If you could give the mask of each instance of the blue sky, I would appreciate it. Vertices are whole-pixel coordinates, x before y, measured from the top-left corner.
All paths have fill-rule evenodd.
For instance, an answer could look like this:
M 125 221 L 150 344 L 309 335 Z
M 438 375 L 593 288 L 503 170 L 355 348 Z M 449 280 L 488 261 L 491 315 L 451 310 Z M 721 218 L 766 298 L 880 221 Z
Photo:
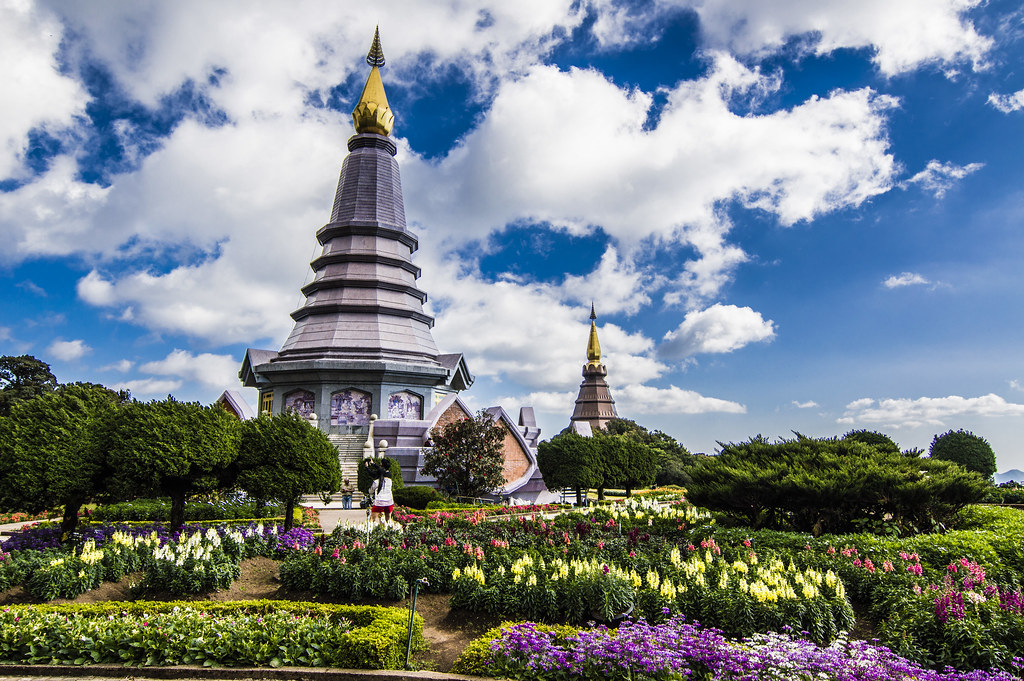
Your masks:
M 315 232 L 328 218 L 374 27 L 379 23 L 409 223 L 422 244 L 416 255 L 441 351 L 464 352 L 477 383 L 464 396 L 473 407 L 535 405 L 546 437 L 567 425 L 585 357 L 590 301 L 595 301 L 608 377 L 620 415 L 668 432 L 694 452 L 752 436 L 839 435 L 857 427 L 884 431 L 903 446 L 927 448 L 934 434 L 965 427 L 992 442 L 1002 470 L 1024 467 L 1024 293 L 1024 69 L 1024 10 L 1008 0 L 783 0 L 766 4 L 732 0 L 407 2 L 349 3 L 191 2 L 79 3 L 0 1 L 0 91 L 6 93 L 0 140 L 0 354 L 31 354 L 50 363 L 58 379 L 127 387 L 141 400 L 167 395 L 207 403 L 232 386 L 246 347 L 277 349 L 288 333 L 316 252 Z

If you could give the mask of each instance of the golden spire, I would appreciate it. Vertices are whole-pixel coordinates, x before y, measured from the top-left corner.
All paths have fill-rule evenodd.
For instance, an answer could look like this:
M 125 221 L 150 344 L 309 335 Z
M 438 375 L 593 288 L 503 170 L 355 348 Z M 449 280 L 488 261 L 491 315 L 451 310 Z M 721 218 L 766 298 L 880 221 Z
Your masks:
M 357 133 L 374 133 L 388 136 L 393 128 L 394 116 L 389 107 L 379 70 L 386 63 L 380 45 L 379 26 L 376 30 L 370 50 L 366 58 L 367 62 L 372 68 L 357 105 L 352 113 L 354 125 Z
M 593 303 L 590 316 L 591 322 L 591 327 L 587 350 L 587 357 L 588 361 L 587 366 L 592 367 L 597 367 L 601 365 L 601 351 L 598 339 L 597 331 L 595 322 L 596 316 Z

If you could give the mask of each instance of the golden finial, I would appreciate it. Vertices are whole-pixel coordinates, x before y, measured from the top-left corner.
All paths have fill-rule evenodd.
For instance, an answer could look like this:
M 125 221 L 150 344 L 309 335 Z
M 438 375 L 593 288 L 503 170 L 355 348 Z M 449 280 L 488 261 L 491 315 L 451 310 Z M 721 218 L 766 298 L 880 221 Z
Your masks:
M 591 327 L 587 350 L 587 357 L 588 361 L 587 366 L 592 367 L 597 367 L 601 365 L 601 351 L 598 338 L 595 320 L 596 316 L 593 303 L 590 316 L 591 322 Z
M 393 128 L 394 116 L 389 107 L 379 70 L 386 63 L 380 43 L 378 26 L 375 32 L 371 47 L 366 59 L 367 63 L 372 67 L 358 103 L 352 113 L 354 125 L 357 133 L 374 133 L 388 136 Z

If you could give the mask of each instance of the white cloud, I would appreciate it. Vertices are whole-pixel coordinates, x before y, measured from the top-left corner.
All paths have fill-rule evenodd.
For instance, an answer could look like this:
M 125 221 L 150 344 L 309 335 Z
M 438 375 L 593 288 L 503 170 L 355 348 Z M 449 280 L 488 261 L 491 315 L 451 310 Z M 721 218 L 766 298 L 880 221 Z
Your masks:
M 134 366 L 134 362 L 126 359 L 123 359 L 119 361 L 99 368 L 98 371 L 115 371 L 125 373 L 129 371 Z
M 39 4 L 25 1 L 7 0 L 0 3 L 0 61 L 4 66 L 0 71 L 0 92 L 4 93 L 3 115 L 0 119 L 0 179 L 23 176 L 22 165 L 30 131 L 40 129 L 59 137 L 83 111 L 89 98 L 79 83 L 61 72 L 57 58 L 64 32 L 60 22 Z
M 1013 390 L 1024 391 L 1024 385 L 1019 381 L 1015 379 L 1012 379 L 1007 382 Z
M 1003 113 L 1010 113 L 1024 108 L 1024 89 L 1011 94 L 1006 95 L 995 93 L 991 93 L 988 99 L 988 103 Z
M 73 361 L 79 359 L 93 350 L 84 341 L 79 339 L 69 341 L 55 340 L 47 347 L 47 352 L 54 357 L 63 361 Z
M 53 159 L 48 170 L 42 175 L 12 191 L 0 193 L 0 238 L 6 246 L 0 250 L 0 262 L 15 263 L 35 256 L 61 256 L 102 252 L 104 242 L 108 241 L 102 226 L 94 223 L 110 189 L 80 181 L 77 177 L 78 167 L 74 157 L 65 155 Z
M 927 285 L 931 283 L 928 279 L 917 273 L 908 272 L 904 272 L 898 275 L 892 275 L 883 282 L 883 285 L 890 289 L 915 285 Z
M 419 285 L 429 292 L 436 319 L 433 335 L 442 352 L 464 352 L 472 373 L 519 384 L 529 391 L 544 391 L 578 384 L 586 355 L 589 327 L 590 301 L 573 304 L 565 300 L 563 286 L 540 283 L 523 283 L 507 280 L 492 282 L 481 278 L 478 273 L 461 271 L 462 264 L 436 250 L 436 243 L 425 237 L 417 261 L 425 271 Z M 631 333 L 614 324 L 598 324 L 603 361 L 616 382 L 643 382 L 659 376 L 668 368 L 651 357 L 653 342 L 641 333 Z
M 711 56 L 712 68 L 705 77 L 682 82 L 667 93 L 668 100 L 655 129 L 643 130 L 652 99 L 649 93 L 621 88 L 596 71 L 535 66 L 522 78 L 503 83 L 479 125 L 441 160 L 427 162 L 404 147 L 401 159 L 409 216 L 448 243 L 479 239 L 509 223 L 547 222 L 580 235 L 598 224 L 634 260 L 641 240 L 692 246 L 699 258 L 683 265 L 675 281 L 687 300 L 711 298 L 747 255 L 724 240 L 730 226 L 718 207 L 732 200 L 773 215 L 786 225 L 860 203 L 891 188 L 894 164 L 884 132 L 887 113 L 897 102 L 867 89 L 850 92 L 836 91 L 823 98 L 814 97 L 790 109 L 757 116 L 738 115 L 731 108 L 735 99 L 759 98 L 761 91 L 778 88 L 778 81 L 719 53 Z
M 148 378 L 131 380 L 113 384 L 109 388 L 116 391 L 129 390 L 134 398 L 148 398 L 157 399 L 165 397 L 173 393 L 183 386 L 183 382 L 179 380 L 159 379 Z
M 1024 404 L 1010 403 L 993 393 L 979 397 L 967 398 L 955 395 L 937 398 L 923 397 L 915 399 L 882 399 L 862 398 L 848 404 L 840 423 L 880 424 L 893 428 L 912 428 L 924 425 L 943 426 L 951 419 L 972 416 L 1003 417 L 1024 415 Z
M 956 182 L 984 167 L 984 163 L 972 163 L 962 166 L 951 163 L 943 163 L 933 159 L 927 163 L 926 167 L 910 178 L 901 183 L 901 187 L 905 188 L 910 185 L 919 185 L 926 191 L 930 192 L 937 198 L 942 198 L 947 191 L 953 187 Z
M 9 327 L 4 327 L 0 326 L 0 341 L 7 341 L 12 339 L 11 330 Z
M 700 17 L 702 36 L 713 47 L 726 47 L 742 54 L 762 55 L 777 51 L 793 38 L 803 38 L 803 48 L 820 56 L 842 48 L 864 48 L 871 50 L 874 62 L 883 75 L 892 76 L 932 63 L 940 65 L 950 72 L 964 62 L 977 71 L 986 67 L 987 55 L 994 42 L 990 37 L 980 35 L 966 14 L 982 0 L 858 0 L 774 0 L 770 2 L 750 2 L 746 0 L 665 0 L 665 4 L 693 7 Z
M 673 385 L 665 388 L 636 384 L 613 386 L 611 392 L 618 413 L 629 417 L 655 415 L 689 415 L 709 413 L 728 413 L 741 414 L 746 413 L 746 406 L 732 401 L 704 396 L 694 391 L 681 389 Z M 499 401 L 503 404 L 530 405 L 539 411 L 566 415 L 566 426 L 577 396 L 577 392 L 554 392 L 536 391 L 521 397 L 504 397 Z
M 270 5 L 245 4 L 242 12 L 237 4 L 186 0 L 172 3 L 136 3 L 93 6 L 63 2 L 58 7 L 71 28 L 82 37 L 86 52 L 108 64 L 115 77 L 131 94 L 149 106 L 189 81 L 235 121 L 259 111 L 265 115 L 293 117 L 302 114 L 309 92 L 325 97 L 354 71 L 362 73 L 362 61 L 370 45 L 375 23 L 381 27 L 382 46 L 388 61 L 388 78 L 422 83 L 432 78 L 431 67 L 441 71 L 454 64 L 484 88 L 498 77 L 517 72 L 543 54 L 582 22 L 585 12 L 572 0 L 485 0 L 478 2 L 425 3 L 418 0 L 398 0 L 375 5 L 371 13 L 358 3 L 328 3 L 304 1 Z M 216 86 L 207 82 L 215 74 Z
M 628 414 L 648 415 L 659 414 L 746 413 L 746 406 L 735 402 L 704 396 L 694 391 L 681 389 L 671 384 L 668 388 L 659 388 L 651 386 L 632 384 L 616 389 L 613 395 L 619 411 Z
M 650 303 L 650 298 L 644 290 L 649 290 L 653 279 L 642 272 L 631 262 L 622 260 L 614 247 L 609 246 L 602 256 L 595 270 L 584 276 L 567 275 L 560 286 L 558 293 L 563 300 L 586 304 L 594 301 L 599 315 L 623 312 L 631 315 L 636 313 L 643 307 Z
M 175 349 L 162 360 L 145 363 L 139 367 L 139 372 L 164 376 L 174 376 L 183 380 L 211 387 L 224 389 L 237 386 L 240 359 L 229 355 L 218 355 L 207 353 L 193 355 L 183 350 Z
M 818 403 L 812 400 L 804 402 L 800 402 L 795 400 L 791 402 L 794 406 L 800 409 L 807 409 L 819 407 Z
M 704 353 L 728 353 L 754 342 L 770 341 L 775 335 L 773 321 L 763 319 L 761 314 L 748 307 L 739 307 L 732 305 L 715 304 L 704 310 L 688 312 L 684 320 L 676 329 L 665 334 L 663 342 L 658 349 L 658 356 L 668 359 L 678 359 Z

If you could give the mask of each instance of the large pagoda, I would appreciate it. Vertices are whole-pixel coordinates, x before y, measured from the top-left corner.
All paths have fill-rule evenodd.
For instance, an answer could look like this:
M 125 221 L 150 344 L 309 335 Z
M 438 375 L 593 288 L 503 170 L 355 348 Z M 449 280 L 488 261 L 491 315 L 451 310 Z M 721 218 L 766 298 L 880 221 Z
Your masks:
M 422 309 L 428 296 L 415 285 L 421 271 L 410 260 L 419 243 L 416 236 L 407 229 L 395 143 L 389 138 L 394 121 L 379 72 L 385 62 L 377 31 L 366 61 L 372 67 L 352 116 L 356 133 L 348 141 L 349 155 L 344 159 L 329 222 L 315 233 L 322 250 L 310 264 L 315 278 L 301 289 L 306 301 L 291 314 L 295 327 L 278 352 L 248 349 L 239 375 L 244 385 L 259 389 L 259 412 L 272 414 L 293 410 L 316 422 L 327 434 L 366 434 L 372 413 L 384 419 L 421 419 L 447 396 L 469 387 L 473 380 L 461 354 L 439 354 L 431 333 L 434 319 Z

